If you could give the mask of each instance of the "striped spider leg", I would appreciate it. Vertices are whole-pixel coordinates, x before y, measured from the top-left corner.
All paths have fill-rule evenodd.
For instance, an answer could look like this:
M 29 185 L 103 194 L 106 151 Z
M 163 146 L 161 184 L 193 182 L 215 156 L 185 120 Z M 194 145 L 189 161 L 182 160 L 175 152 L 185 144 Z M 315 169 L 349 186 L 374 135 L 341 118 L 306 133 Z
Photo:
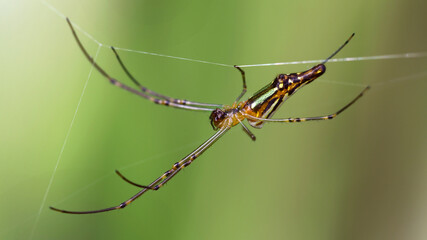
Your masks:
M 80 48 L 88 59 L 98 71 L 112 83 L 119 87 L 149 100 L 155 103 L 175 107 L 192 110 L 211 111 L 210 120 L 212 126 L 216 133 L 196 149 L 181 160 L 173 165 L 171 169 L 167 171 L 147 186 L 138 184 L 124 177 L 117 169 L 116 173 L 125 181 L 135 186 L 142 188 L 139 192 L 117 206 L 97 210 L 87 211 L 70 211 L 49 207 L 53 210 L 65 213 L 76 214 L 86 214 L 104 212 L 124 208 L 146 192 L 150 190 L 158 190 L 163 186 L 185 167 L 189 165 L 199 156 L 212 145 L 232 127 L 241 124 L 244 130 L 252 140 L 256 140 L 254 134 L 241 122 L 246 119 L 253 128 L 261 128 L 265 122 L 298 122 L 316 120 L 325 120 L 334 118 L 355 103 L 370 87 L 365 88 L 357 97 L 338 111 L 329 115 L 317 117 L 274 119 L 270 119 L 273 115 L 283 103 L 287 99 L 302 87 L 310 83 L 317 78 L 324 74 L 326 70 L 325 64 L 341 50 L 350 41 L 354 34 L 331 55 L 321 63 L 304 72 L 287 74 L 280 74 L 270 83 L 256 93 L 246 101 L 239 102 L 242 97 L 246 92 L 246 87 L 245 72 L 237 66 L 234 66 L 241 72 L 243 83 L 243 90 L 232 106 L 225 106 L 221 108 L 211 109 L 203 107 L 220 107 L 221 105 L 199 103 L 170 98 L 145 88 L 132 76 L 124 65 L 114 48 L 112 48 L 121 66 L 128 76 L 141 91 L 138 91 L 123 84 L 108 75 L 92 58 L 86 51 L 80 42 L 69 20 L 67 19 L 74 36 Z
M 141 85 L 130 73 L 124 65 L 114 48 L 112 46 L 112 49 L 116 56 L 120 64 L 123 69 L 133 82 L 141 90 L 139 91 L 126 85 L 112 77 L 102 68 L 95 62 L 92 56 L 90 56 L 82 44 L 75 31 L 70 20 L 66 18 L 67 22 L 78 45 L 81 50 L 85 56 L 97 70 L 101 74 L 110 81 L 110 83 L 116 86 L 146 99 L 156 104 L 191 110 L 202 111 L 211 111 L 214 109 L 211 107 L 222 107 L 222 104 L 215 104 L 201 103 L 189 101 L 181 99 L 176 99 L 165 96 L 157 93 Z
M 206 150 L 222 136 L 231 127 L 226 127 L 219 130 L 211 137 L 190 154 L 189 154 L 180 161 L 174 164 L 171 169 L 167 171 L 162 175 L 152 182 L 150 185 L 146 186 L 140 185 L 133 182 L 124 177 L 121 173 L 116 170 L 116 173 L 121 177 L 127 182 L 131 184 L 142 188 L 139 192 L 127 200 L 116 206 L 108 208 L 98 210 L 88 211 L 72 211 L 57 209 L 59 208 L 50 207 L 50 209 L 60 212 L 64 213 L 75 214 L 87 214 L 104 212 L 124 208 L 142 195 L 149 190 L 157 190 L 164 185 L 173 177 L 180 171 L 185 167 L 189 166 L 192 162 Z
M 187 105 L 207 107 L 222 107 L 222 105 L 218 104 L 214 104 L 195 102 L 190 101 L 182 99 L 176 99 L 160 94 L 149 89 L 141 85 L 133 76 L 128 70 L 113 46 L 110 47 L 113 51 L 119 63 L 124 71 L 131 80 L 142 92 L 147 93 L 156 97 L 159 98 L 163 99 L 167 101 L 163 104 L 166 105 L 170 105 L 167 102 L 174 103 L 182 105 Z

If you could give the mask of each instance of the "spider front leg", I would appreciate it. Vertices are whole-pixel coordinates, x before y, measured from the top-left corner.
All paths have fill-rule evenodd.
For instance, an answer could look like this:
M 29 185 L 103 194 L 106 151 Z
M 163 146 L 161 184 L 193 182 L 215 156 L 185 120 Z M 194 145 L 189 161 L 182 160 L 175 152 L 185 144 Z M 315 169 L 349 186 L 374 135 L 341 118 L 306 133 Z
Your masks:
M 171 101 L 169 101 L 166 96 L 160 95 L 151 91 L 152 95 L 148 94 L 148 92 L 144 92 L 138 91 L 132 88 L 112 77 L 102 68 L 98 65 L 85 49 L 77 35 L 72 25 L 71 21 L 67 18 L 67 22 L 78 45 L 80 49 L 88 60 L 98 72 L 102 74 L 106 78 L 114 85 L 127 91 L 140 96 L 156 104 L 191 110 L 204 111 L 212 111 L 212 108 L 206 108 L 199 106 L 196 103 L 194 106 L 190 105 L 185 105 L 181 102 L 182 103 L 178 103 Z M 221 105 L 213 105 L 216 106 L 223 106 Z M 137 85 L 139 84 L 135 79 Z M 207 104 L 203 106 L 208 106 Z
M 138 187 L 157 191 L 161 187 L 165 185 L 168 181 L 180 171 L 184 168 L 188 166 L 208 148 L 221 136 L 230 128 L 223 128 L 225 129 L 220 129 L 217 133 L 200 146 L 195 150 L 180 161 L 174 164 L 171 169 L 167 171 L 155 181 L 159 180 L 156 185 L 150 184 L 149 186 L 143 185 L 138 184 L 130 180 L 125 177 L 116 169 L 116 173 L 125 181 L 133 185 Z
M 222 105 L 216 104 L 202 103 L 198 102 L 194 102 L 183 99 L 177 99 L 173 98 L 160 94 L 145 87 L 140 84 L 133 76 L 126 67 L 121 59 L 119 55 L 113 46 L 110 46 L 123 70 L 136 86 L 143 92 L 154 96 L 160 98 L 164 99 L 172 103 L 174 103 L 184 105 L 200 106 L 217 107 L 222 107 Z
M 127 200 L 116 206 L 111 207 L 97 210 L 87 211 L 72 211 L 64 210 L 52 207 L 49 209 L 56 211 L 64 213 L 75 214 L 88 214 L 104 212 L 120 209 L 126 207 L 138 198 L 149 190 L 157 190 L 166 184 L 170 180 L 180 171 L 185 167 L 189 165 L 199 156 L 220 138 L 224 133 L 228 131 L 230 127 L 228 126 L 219 130 L 211 137 L 190 154 L 189 154 L 180 161 L 174 164 L 172 168 L 159 177 L 147 186 L 137 184 L 129 180 L 119 173 L 118 173 L 124 180 L 133 185 L 144 188 Z

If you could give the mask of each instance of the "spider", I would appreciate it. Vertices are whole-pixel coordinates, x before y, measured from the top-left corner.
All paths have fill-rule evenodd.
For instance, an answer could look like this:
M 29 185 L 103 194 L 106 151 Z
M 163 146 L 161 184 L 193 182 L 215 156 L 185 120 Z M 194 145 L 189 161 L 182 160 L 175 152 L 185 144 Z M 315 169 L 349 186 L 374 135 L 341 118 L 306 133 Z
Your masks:
M 172 98 L 153 91 L 141 85 L 131 74 L 125 66 L 115 49 L 111 47 L 117 59 L 123 70 L 132 81 L 138 88 L 138 90 L 128 86 L 112 77 L 102 68 L 98 65 L 88 53 L 80 41 L 68 17 L 66 20 L 79 47 L 85 56 L 89 61 L 111 84 L 148 100 L 156 104 L 197 111 L 210 111 L 210 122 L 216 133 L 189 154 L 176 163 L 167 171 L 148 185 L 141 185 L 131 181 L 116 170 L 116 173 L 125 181 L 140 188 L 140 191 L 127 200 L 116 206 L 97 210 L 85 211 L 71 211 L 50 207 L 50 209 L 63 213 L 76 214 L 88 214 L 104 212 L 121 209 L 127 206 L 146 192 L 152 190 L 157 191 L 174 177 L 178 173 L 184 168 L 188 166 L 231 128 L 240 124 L 244 130 L 254 142 L 256 139 L 255 135 L 241 122 L 246 119 L 251 127 L 257 128 L 261 128 L 265 122 L 300 122 L 333 119 L 357 101 L 370 88 L 368 86 L 350 102 L 333 114 L 323 116 L 298 118 L 270 119 L 273 115 L 285 101 L 298 90 L 302 87 L 310 83 L 325 73 L 326 69 L 325 64 L 347 45 L 349 41 L 353 38 L 354 33 L 332 54 L 321 63 L 303 72 L 287 74 L 279 74 L 274 80 L 245 101 L 239 102 L 247 90 L 245 73 L 239 66 L 234 66 L 241 74 L 243 85 L 243 89 L 231 106 L 225 106 L 218 104 L 201 103 Z

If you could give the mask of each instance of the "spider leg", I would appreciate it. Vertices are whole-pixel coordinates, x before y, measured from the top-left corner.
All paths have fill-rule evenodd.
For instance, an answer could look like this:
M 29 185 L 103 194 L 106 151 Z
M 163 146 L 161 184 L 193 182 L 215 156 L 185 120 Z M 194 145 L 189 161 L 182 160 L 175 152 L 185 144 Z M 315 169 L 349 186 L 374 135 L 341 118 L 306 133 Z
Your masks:
M 199 156 L 214 143 L 231 127 L 226 127 L 221 129 L 217 132 L 217 133 L 204 143 L 198 148 L 179 162 L 175 163 L 172 168 L 163 175 L 161 177 L 163 180 L 158 184 L 154 187 L 154 190 L 158 190 L 159 188 L 163 186 L 170 180 L 180 171 L 184 168 L 188 166 Z
M 121 59 L 119 55 L 113 46 L 110 46 L 123 70 L 136 86 L 143 92 L 154 96 L 160 98 L 167 100 L 171 102 L 183 105 L 203 106 L 214 107 L 219 107 L 219 108 L 223 107 L 223 105 L 217 104 L 201 103 L 197 102 L 193 102 L 183 99 L 177 99 L 166 96 L 153 91 L 141 85 L 133 76 L 126 67 Z
M 241 75 L 242 75 L 243 87 L 241 94 L 238 96 L 235 102 L 236 103 L 240 102 L 239 101 L 243 96 L 246 93 L 247 89 L 246 81 L 245 77 L 245 73 L 241 68 L 236 65 L 234 65 L 235 68 L 240 71 Z
M 86 57 L 98 71 L 114 85 L 125 90 L 140 96 L 156 104 L 164 105 L 169 106 L 191 110 L 204 111 L 212 111 L 212 108 L 206 108 L 194 106 L 189 106 L 178 103 L 172 102 L 166 99 L 159 99 L 161 98 L 151 96 L 143 92 L 138 91 L 128 86 L 113 78 L 108 74 L 107 74 L 105 70 L 100 67 L 88 53 L 80 41 L 69 19 L 67 18 L 67 22 L 69 25 L 75 39 L 79 47 L 83 53 Z
M 334 118 L 345 110 L 353 104 L 359 99 L 363 96 L 363 94 L 371 87 L 367 86 L 363 91 L 350 102 L 335 113 L 323 116 L 313 117 L 293 118 L 278 119 L 274 119 L 258 118 L 250 115 L 246 115 L 247 119 L 260 120 L 267 122 L 300 122 L 318 120 L 327 120 L 332 119 Z
M 143 185 L 138 184 L 128 179 L 117 170 L 115 170 L 116 174 L 120 176 L 123 180 L 130 184 L 141 188 L 145 188 L 153 190 L 158 190 L 151 187 Z
M 123 208 L 127 206 L 146 192 L 151 189 L 156 190 L 163 186 L 171 179 L 180 171 L 185 167 L 189 165 L 199 156 L 213 144 L 226 132 L 230 129 L 230 126 L 227 126 L 217 131 L 212 137 L 211 137 L 201 145 L 195 150 L 189 154 L 180 161 L 174 164 L 173 167 L 155 180 L 148 186 L 136 185 L 144 188 L 127 200 L 120 204 L 116 206 L 111 207 L 97 210 L 87 211 L 72 211 L 57 209 L 59 208 L 50 207 L 52 210 L 64 213 L 75 214 L 86 214 L 97 213 L 115 210 Z M 133 182 L 128 181 L 129 183 L 134 184 Z M 128 179 L 124 178 L 125 182 Z M 121 174 L 118 175 L 122 176 Z
M 242 123 L 242 128 L 248 135 L 253 141 L 256 141 L 256 137 L 242 122 L 241 125 Z
M 237 119 L 242 126 L 243 131 L 245 131 L 250 138 L 254 141 L 256 141 L 256 137 L 245 125 L 245 124 L 238 119 Z

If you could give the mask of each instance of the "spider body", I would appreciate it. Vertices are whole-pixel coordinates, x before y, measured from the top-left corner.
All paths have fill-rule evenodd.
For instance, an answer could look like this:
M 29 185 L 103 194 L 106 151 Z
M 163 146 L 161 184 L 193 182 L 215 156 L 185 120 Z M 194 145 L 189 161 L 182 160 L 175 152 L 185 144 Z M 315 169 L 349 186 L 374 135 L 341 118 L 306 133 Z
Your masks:
M 326 120 L 334 118 L 358 100 L 369 87 L 367 87 L 357 96 L 350 102 L 335 113 L 323 116 L 298 118 L 270 119 L 273 115 L 283 103 L 288 98 L 302 87 L 310 83 L 323 74 L 326 70 L 325 63 L 339 52 L 350 40 L 354 34 L 330 56 L 326 60 L 306 71 L 298 73 L 286 74 L 280 74 L 270 83 L 256 93 L 246 101 L 240 102 L 240 100 L 246 92 L 246 86 L 245 73 L 240 67 L 235 66 L 241 74 L 243 82 L 243 90 L 231 106 L 224 106 L 220 104 L 214 104 L 194 102 L 186 100 L 172 98 L 155 92 L 143 86 L 132 76 L 123 63 L 113 47 L 111 47 L 118 60 L 122 68 L 138 89 L 133 88 L 119 81 L 111 76 L 93 60 L 81 43 L 68 17 L 67 20 L 78 46 L 86 57 L 100 73 L 111 83 L 117 87 L 146 99 L 154 103 L 177 108 L 200 111 L 210 111 L 210 122 L 216 133 L 204 142 L 192 152 L 177 162 L 168 170 L 148 185 L 141 185 L 129 180 L 116 170 L 116 172 L 122 179 L 131 184 L 140 188 L 139 192 L 135 194 L 127 200 L 115 206 L 98 210 L 86 211 L 70 211 L 49 207 L 53 210 L 64 213 L 77 214 L 86 214 L 104 212 L 124 208 L 145 193 L 152 190 L 156 191 L 163 186 L 184 168 L 188 166 L 199 156 L 211 146 L 232 127 L 240 124 L 245 132 L 250 136 L 252 140 L 256 139 L 253 133 L 242 123 L 246 119 L 251 126 L 257 128 L 261 128 L 265 122 L 298 122 L 318 120 Z
M 325 64 L 319 64 L 308 70 L 303 72 L 287 74 L 280 74 L 269 84 L 268 84 L 256 93 L 246 101 L 238 103 L 236 102 L 230 107 L 218 108 L 213 111 L 210 116 L 211 124 L 214 130 L 216 130 L 225 126 L 234 126 L 240 123 L 245 119 L 247 119 L 250 125 L 255 128 L 261 128 L 265 122 L 255 118 L 261 118 L 270 119 L 283 103 L 288 98 L 295 93 L 298 89 L 311 82 L 322 75 L 326 70 Z

